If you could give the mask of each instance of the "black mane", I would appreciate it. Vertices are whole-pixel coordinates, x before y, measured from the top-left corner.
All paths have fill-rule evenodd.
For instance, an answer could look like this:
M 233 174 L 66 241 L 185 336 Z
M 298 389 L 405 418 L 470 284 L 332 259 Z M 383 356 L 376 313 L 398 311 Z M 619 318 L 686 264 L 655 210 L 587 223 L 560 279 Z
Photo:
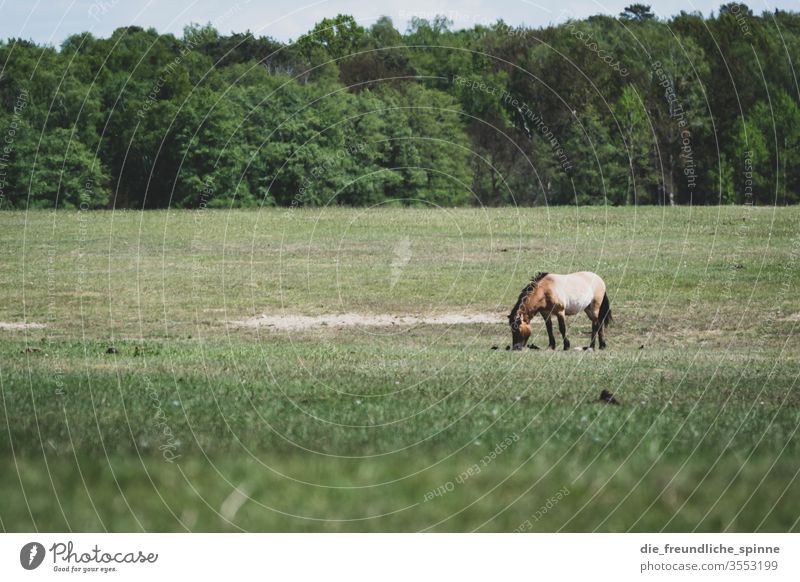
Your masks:
M 523 302 L 533 290 L 537 287 L 539 282 L 550 273 L 544 272 L 537 272 L 528 284 L 524 287 L 519 296 L 517 301 L 511 311 L 508 317 L 510 323 L 513 323 L 519 309 Z

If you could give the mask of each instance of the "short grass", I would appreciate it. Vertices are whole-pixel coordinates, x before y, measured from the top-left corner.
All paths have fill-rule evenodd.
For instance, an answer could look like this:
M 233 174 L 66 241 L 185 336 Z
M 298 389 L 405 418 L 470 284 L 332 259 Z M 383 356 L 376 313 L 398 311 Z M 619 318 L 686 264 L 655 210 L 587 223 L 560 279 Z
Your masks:
M 0 525 L 6 531 L 95 530 L 124 531 L 516 531 L 797 531 L 800 527 L 798 348 L 794 329 L 800 319 L 800 209 L 727 208 L 573 208 L 437 210 L 399 208 L 236 211 L 0 213 L 0 322 L 45 323 L 42 329 L 0 330 Z M 598 271 L 608 283 L 615 321 L 606 352 L 504 351 L 511 338 L 504 318 L 527 278 L 537 271 Z M 330 313 L 393 314 L 495 313 L 498 324 L 283 331 L 235 328 L 229 322 L 279 312 L 310 315 Z M 587 342 L 588 321 L 582 316 L 567 320 L 573 346 Z M 621 407 L 596 402 L 601 388 L 616 393 Z M 533 341 L 546 346 L 542 324 Z

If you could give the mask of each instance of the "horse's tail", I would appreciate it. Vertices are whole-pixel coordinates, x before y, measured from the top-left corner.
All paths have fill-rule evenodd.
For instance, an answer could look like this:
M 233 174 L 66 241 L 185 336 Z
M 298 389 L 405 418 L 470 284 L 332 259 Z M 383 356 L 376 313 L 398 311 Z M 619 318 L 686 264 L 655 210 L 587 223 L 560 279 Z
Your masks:
M 599 310 L 599 316 L 600 320 L 603 325 L 608 326 L 613 322 L 611 310 L 610 303 L 607 293 L 605 293 Z

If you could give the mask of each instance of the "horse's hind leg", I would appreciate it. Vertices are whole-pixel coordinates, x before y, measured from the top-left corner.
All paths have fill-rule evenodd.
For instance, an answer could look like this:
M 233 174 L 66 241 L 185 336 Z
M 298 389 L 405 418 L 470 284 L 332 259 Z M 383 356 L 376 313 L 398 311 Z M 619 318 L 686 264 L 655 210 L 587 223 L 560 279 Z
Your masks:
M 592 310 L 592 306 L 586 308 L 585 312 L 590 319 L 592 324 L 591 333 L 591 339 L 589 348 L 595 349 L 596 340 L 599 330 L 599 313 L 597 309 Z
M 558 320 L 559 330 L 563 340 L 564 350 L 568 350 L 570 347 L 570 343 L 566 336 L 566 327 L 565 318 L 563 312 L 558 312 L 556 315 Z
M 545 321 L 546 329 L 548 334 L 549 344 L 549 349 L 555 349 L 556 345 L 555 337 L 554 335 L 552 321 L 549 313 L 542 312 L 542 316 Z
M 602 350 L 606 348 L 606 343 L 604 338 L 604 334 L 605 322 L 603 321 L 599 321 L 598 325 L 599 347 Z

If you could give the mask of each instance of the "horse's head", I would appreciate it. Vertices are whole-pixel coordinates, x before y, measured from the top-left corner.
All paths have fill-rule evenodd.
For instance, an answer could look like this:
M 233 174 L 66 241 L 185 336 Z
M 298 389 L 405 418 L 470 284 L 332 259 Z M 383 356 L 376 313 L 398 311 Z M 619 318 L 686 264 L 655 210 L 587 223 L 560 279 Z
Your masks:
M 512 350 L 522 350 L 525 346 L 532 332 L 529 322 L 523 317 L 522 312 L 509 317 L 512 334 Z
M 541 280 L 549 274 L 544 272 L 539 272 L 533 278 L 522 290 L 517 300 L 508 317 L 512 333 L 512 350 L 522 350 L 525 346 L 532 333 L 530 325 L 530 316 L 538 311 L 539 304 L 536 299 L 535 293 Z

